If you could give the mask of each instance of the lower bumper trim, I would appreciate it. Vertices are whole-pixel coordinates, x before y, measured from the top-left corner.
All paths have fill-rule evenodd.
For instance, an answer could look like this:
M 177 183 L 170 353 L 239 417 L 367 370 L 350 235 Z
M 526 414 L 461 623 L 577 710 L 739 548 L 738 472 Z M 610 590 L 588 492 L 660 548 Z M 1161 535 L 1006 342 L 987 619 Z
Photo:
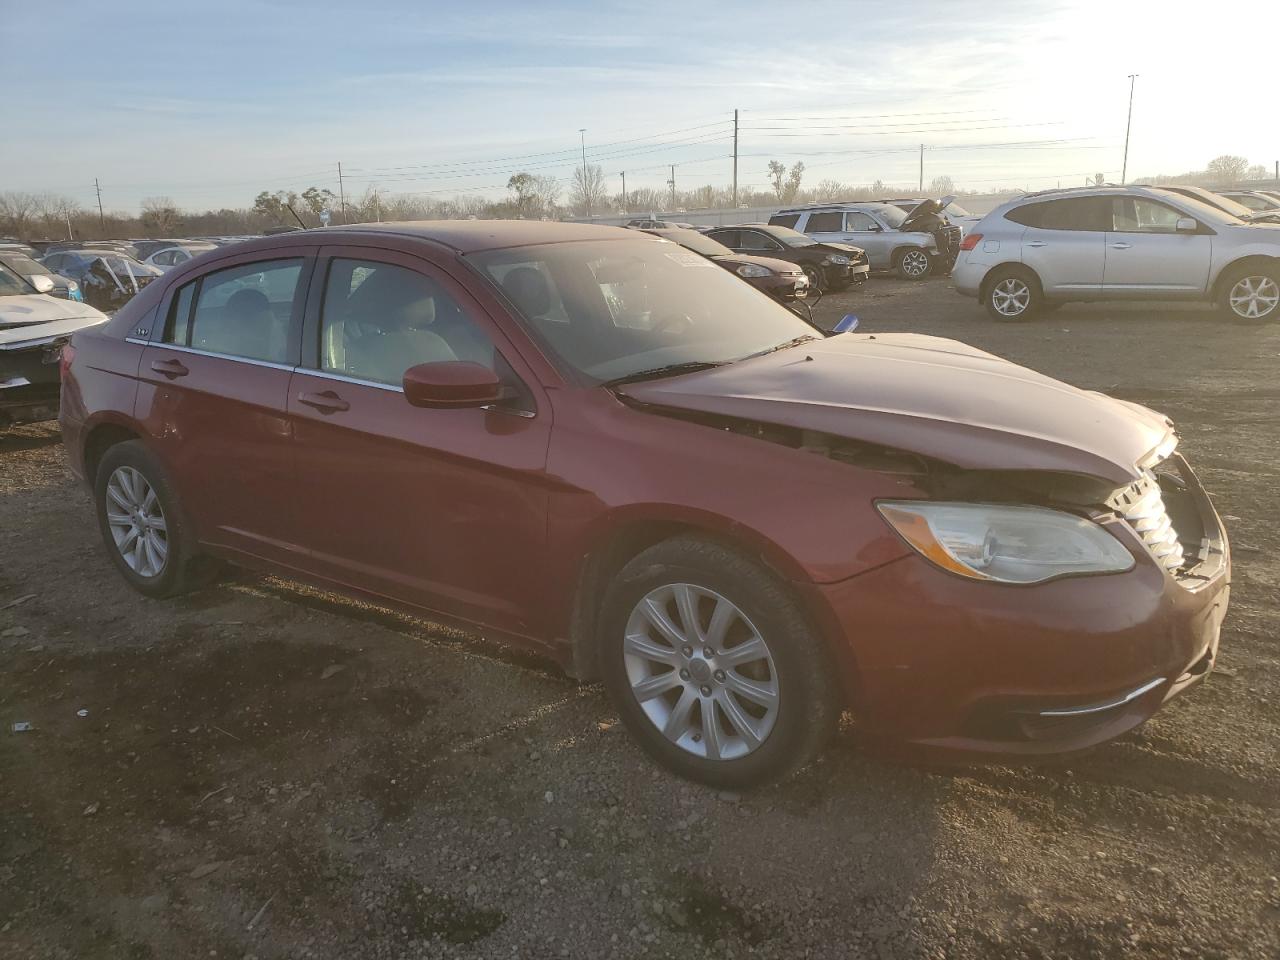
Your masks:
M 1048 718 L 1071 717 L 1102 713 L 1125 705 L 1157 688 L 1165 682 L 1167 678 L 1159 677 L 1127 693 L 1120 697 L 1099 703 L 1076 707 L 1051 709 L 1038 711 L 1038 716 Z

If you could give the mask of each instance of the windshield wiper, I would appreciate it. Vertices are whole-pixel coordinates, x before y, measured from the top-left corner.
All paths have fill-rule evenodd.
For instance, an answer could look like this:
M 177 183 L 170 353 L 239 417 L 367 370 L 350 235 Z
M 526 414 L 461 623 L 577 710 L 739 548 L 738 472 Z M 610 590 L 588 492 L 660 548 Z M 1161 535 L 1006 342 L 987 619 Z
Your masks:
M 698 371 L 721 366 L 723 362 L 699 361 L 690 361 L 672 364 L 639 371 L 609 380 L 603 382 L 603 386 L 610 387 L 685 373 Z
M 769 354 L 793 347 L 808 342 L 820 339 L 819 337 L 809 334 L 804 334 L 785 342 L 747 356 L 742 359 L 749 359 Z

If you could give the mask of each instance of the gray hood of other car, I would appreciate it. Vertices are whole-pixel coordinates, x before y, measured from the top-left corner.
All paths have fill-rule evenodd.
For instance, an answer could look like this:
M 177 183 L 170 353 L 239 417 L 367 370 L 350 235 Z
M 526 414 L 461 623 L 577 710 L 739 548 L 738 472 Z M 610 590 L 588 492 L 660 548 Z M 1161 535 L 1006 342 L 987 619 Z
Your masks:
M 1065 472 L 1095 477 L 1120 486 L 1133 482 L 1158 448 L 1167 454 L 1175 442 L 1171 420 L 1145 407 L 1076 388 L 957 341 L 914 334 L 844 334 L 735 363 L 664 379 L 626 384 L 617 393 L 645 404 L 807 429 L 922 455 L 968 469 Z

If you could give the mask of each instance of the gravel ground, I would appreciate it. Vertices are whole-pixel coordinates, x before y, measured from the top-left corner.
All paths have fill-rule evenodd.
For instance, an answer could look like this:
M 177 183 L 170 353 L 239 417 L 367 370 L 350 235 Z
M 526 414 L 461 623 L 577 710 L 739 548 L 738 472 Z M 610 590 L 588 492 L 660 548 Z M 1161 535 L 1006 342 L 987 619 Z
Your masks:
M 627 738 L 598 687 L 579 687 L 547 665 L 480 640 L 272 579 L 242 574 L 180 601 L 151 602 L 131 594 L 108 565 L 83 491 L 71 483 L 54 423 L 17 429 L 0 447 L 0 957 L 11 958 L 787 957 L 840 958 L 1274 958 L 1280 955 L 1280 781 L 1276 761 L 1280 607 L 1280 423 L 1280 327 L 1232 327 L 1202 310 L 1069 307 L 1032 325 L 997 326 L 941 279 L 915 285 L 875 278 L 865 291 L 825 299 L 816 315 L 826 326 L 855 311 L 868 331 L 908 330 L 956 337 L 1072 382 L 1150 404 L 1178 419 L 1186 453 L 1229 520 L 1237 564 L 1219 671 L 1140 730 L 1082 757 L 1037 766 L 925 769 L 879 761 L 850 724 L 819 764 L 787 783 L 739 797 L 686 784 L 652 767 Z M 10 733 L 13 721 L 32 722 L 32 732 Z

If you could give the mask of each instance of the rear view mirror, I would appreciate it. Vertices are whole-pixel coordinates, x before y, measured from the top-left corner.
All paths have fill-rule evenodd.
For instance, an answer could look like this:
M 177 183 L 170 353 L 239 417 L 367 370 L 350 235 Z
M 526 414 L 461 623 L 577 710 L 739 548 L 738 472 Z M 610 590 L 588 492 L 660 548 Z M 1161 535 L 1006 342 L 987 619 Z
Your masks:
M 33 288 L 40 294 L 47 294 L 51 292 L 56 288 L 49 275 L 39 274 L 28 277 Z
M 1178 219 L 1175 228 L 1177 232 L 1196 232 L 1199 226 L 1198 222 L 1192 218 L 1184 217 Z
M 413 406 L 431 408 L 455 409 L 488 406 L 504 399 L 504 390 L 496 374 L 486 366 L 468 361 L 442 361 L 421 364 L 408 368 L 403 377 L 403 388 L 406 399 Z

